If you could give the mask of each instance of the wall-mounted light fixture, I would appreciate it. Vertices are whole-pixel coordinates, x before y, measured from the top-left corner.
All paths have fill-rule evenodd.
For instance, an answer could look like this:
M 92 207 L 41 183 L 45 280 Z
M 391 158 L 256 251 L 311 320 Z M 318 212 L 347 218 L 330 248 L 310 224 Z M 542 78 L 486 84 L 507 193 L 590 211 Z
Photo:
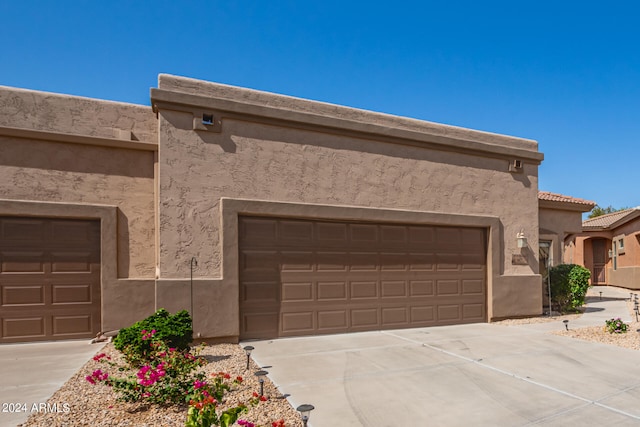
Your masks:
M 527 247 L 527 239 L 525 236 L 523 231 L 522 230 L 517 234 L 516 239 L 517 237 L 517 247 L 519 248 L 523 248 Z
M 613 257 L 613 251 L 614 250 L 610 249 L 608 251 L 608 257 L 611 258 Z

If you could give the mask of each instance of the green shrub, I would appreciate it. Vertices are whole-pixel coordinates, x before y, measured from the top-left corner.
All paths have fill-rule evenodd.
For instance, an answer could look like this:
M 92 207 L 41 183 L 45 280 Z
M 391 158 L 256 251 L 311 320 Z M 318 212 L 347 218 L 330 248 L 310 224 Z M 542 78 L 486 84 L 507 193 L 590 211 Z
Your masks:
M 193 338 L 192 321 L 188 312 L 183 310 L 171 316 L 165 309 L 161 309 L 152 315 L 126 328 L 121 329 L 113 341 L 114 347 L 123 353 L 129 362 L 136 365 L 148 361 L 154 350 L 152 345 L 153 341 L 160 341 L 170 348 L 174 348 L 180 351 L 188 351 Z
M 590 271 L 581 266 L 573 264 L 561 264 L 550 269 L 551 295 L 551 300 L 553 305 L 561 312 L 574 311 L 584 304 L 586 293 L 589 286 Z

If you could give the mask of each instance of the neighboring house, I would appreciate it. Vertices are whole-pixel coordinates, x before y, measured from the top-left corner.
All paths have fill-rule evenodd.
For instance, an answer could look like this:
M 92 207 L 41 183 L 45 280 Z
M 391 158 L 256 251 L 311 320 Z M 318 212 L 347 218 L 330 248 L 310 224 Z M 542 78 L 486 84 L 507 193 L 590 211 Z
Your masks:
M 640 207 L 630 209 L 622 210 L 583 221 L 582 226 L 582 232 L 575 235 L 567 243 L 566 252 L 570 261 L 584 266 L 591 271 L 591 284 L 596 285 L 611 285 L 640 290 Z
M 157 88 L 151 89 L 151 107 L 0 87 L 0 342 L 79 338 L 126 326 L 162 307 L 172 311 L 187 309 L 193 313 L 195 336 L 219 341 L 482 322 L 513 316 L 537 315 L 543 311 L 538 258 L 538 167 L 544 156 L 533 141 L 162 74 Z M 546 213 L 540 216 L 540 225 L 556 247 L 575 224 L 547 225 Z M 563 218 L 584 208 L 543 199 L 540 207 Z
M 543 304 L 548 306 L 548 268 L 568 261 L 565 251 L 566 239 L 582 231 L 582 213 L 591 211 L 596 206 L 595 202 L 554 193 L 540 191 L 538 195 L 539 203 L 539 271 L 543 279 L 542 283 L 544 299 Z

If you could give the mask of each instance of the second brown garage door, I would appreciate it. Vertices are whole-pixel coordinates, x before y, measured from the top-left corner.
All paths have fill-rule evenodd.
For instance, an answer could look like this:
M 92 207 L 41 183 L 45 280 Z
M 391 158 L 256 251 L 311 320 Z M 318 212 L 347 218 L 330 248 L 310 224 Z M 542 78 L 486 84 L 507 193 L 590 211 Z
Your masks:
M 301 220 L 252 217 L 239 217 L 240 251 L 240 293 L 241 339 L 268 338 L 480 322 L 486 321 L 486 234 L 484 229 L 451 227 Z

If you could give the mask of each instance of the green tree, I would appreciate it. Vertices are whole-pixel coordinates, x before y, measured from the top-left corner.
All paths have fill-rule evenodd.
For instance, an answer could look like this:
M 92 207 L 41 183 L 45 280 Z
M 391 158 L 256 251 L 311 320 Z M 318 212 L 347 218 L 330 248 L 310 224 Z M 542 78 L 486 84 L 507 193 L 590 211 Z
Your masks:
M 588 216 L 589 219 L 619 211 L 630 209 L 627 207 L 617 208 L 613 208 L 610 204 L 608 207 L 604 207 L 604 208 L 598 205 L 596 205 L 591 211 Z

